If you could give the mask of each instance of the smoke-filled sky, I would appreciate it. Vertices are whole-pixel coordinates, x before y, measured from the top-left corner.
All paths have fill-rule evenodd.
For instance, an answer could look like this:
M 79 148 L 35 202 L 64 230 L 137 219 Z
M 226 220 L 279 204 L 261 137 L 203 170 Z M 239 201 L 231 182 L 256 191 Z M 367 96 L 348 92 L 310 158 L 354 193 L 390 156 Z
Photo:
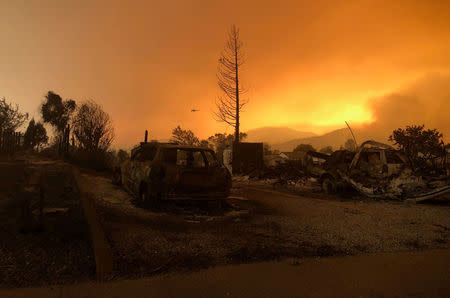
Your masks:
M 38 118 L 38 108 L 48 90 L 78 101 L 92 99 L 101 104 L 113 119 L 116 129 L 116 145 L 130 145 L 141 140 L 144 129 L 149 129 L 151 139 L 168 138 L 172 128 L 178 125 L 192 130 L 202 138 L 217 132 L 232 132 L 231 128 L 217 122 L 211 117 L 218 90 L 215 76 L 218 58 L 226 40 L 227 32 L 233 23 L 239 27 L 247 59 L 241 74 L 242 82 L 249 90 L 247 96 L 249 100 L 241 119 L 242 131 L 263 126 L 284 126 L 319 133 L 343 126 L 345 119 L 356 126 L 363 124 L 377 129 L 392 130 L 399 123 L 425 123 L 450 134 L 448 115 L 450 111 L 450 1 L 263 1 L 259 0 L 243 1 L 185 1 L 98 1 L 0 0 L 0 96 L 19 104 L 23 110 Z M 192 108 L 201 110 L 193 114 Z

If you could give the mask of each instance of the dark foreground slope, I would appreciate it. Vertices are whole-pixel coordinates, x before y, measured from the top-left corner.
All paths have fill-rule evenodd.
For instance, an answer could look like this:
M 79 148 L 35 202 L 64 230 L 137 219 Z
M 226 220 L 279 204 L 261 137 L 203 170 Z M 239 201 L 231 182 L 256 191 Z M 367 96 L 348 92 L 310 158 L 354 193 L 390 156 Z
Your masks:
M 94 260 L 90 242 L 88 227 L 81 208 L 78 191 L 73 178 L 70 165 L 50 162 L 36 163 L 21 161 L 0 162 L 0 237 L 0 287 L 25 287 L 88 280 L 92 278 L 95 270 Z M 43 220 L 40 226 L 39 221 L 39 189 L 31 187 L 30 180 L 38 173 L 42 174 L 42 178 L 39 182 L 44 190 Z M 24 204 L 27 200 L 31 200 L 33 205 L 29 213 L 24 212 Z M 28 221 L 33 224 L 27 225 L 23 224 Z

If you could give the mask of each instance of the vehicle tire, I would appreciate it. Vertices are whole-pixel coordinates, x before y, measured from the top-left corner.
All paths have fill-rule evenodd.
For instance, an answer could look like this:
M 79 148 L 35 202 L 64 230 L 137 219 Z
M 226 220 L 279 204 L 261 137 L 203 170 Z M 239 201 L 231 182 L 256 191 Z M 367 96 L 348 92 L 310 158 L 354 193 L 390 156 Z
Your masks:
M 155 193 L 148 196 L 147 203 L 152 207 L 150 208 L 155 208 L 159 206 L 160 200 L 160 194 Z
M 158 205 L 160 196 L 158 193 L 152 193 L 147 184 L 142 184 L 140 188 L 140 191 L 139 202 L 142 206 L 146 206 L 155 207 Z
M 145 206 L 149 201 L 149 194 L 148 189 L 146 185 L 147 184 L 141 184 L 140 188 L 139 189 L 139 201 L 138 201 L 141 206 Z
M 122 184 L 122 180 L 120 168 L 116 168 L 118 169 L 115 169 L 113 175 L 113 179 L 112 179 L 114 184 L 121 186 Z
M 337 189 L 335 180 L 333 178 L 329 177 L 324 177 L 321 184 L 322 188 L 322 191 L 327 194 L 332 194 L 336 193 L 336 189 Z

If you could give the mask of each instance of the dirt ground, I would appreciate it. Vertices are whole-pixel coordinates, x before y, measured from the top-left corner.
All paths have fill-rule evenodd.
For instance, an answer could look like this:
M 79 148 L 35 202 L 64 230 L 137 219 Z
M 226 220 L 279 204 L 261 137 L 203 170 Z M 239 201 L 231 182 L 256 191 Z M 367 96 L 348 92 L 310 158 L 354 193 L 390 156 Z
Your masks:
M 71 175 L 71 167 L 66 164 L 50 162 L 41 162 L 19 161 L 1 161 L 0 166 L 0 236 L 0 288 L 15 287 L 25 287 L 49 284 L 59 284 L 92 279 L 95 271 L 94 259 L 91 247 L 88 228 L 79 201 L 78 192 Z M 27 185 L 27 180 L 38 171 L 42 171 L 43 175 L 42 184 L 45 190 L 44 207 L 44 219 L 43 226 L 27 230 L 21 229 L 20 218 L 20 203 L 23 199 L 24 189 Z M 39 196 L 38 192 L 32 195 Z
M 328 196 L 313 192 L 295 193 L 290 189 L 245 181 L 234 181 L 232 195 L 224 202 L 166 201 L 157 207 L 141 206 L 127 193 L 119 187 L 112 184 L 110 177 L 91 171 L 82 171 L 83 189 L 88 189 L 95 206 L 113 254 L 114 269 L 110 279 L 136 278 L 160 274 L 190 271 L 222 265 L 248 263 L 295 258 L 361 255 L 376 253 L 413 251 L 450 248 L 450 200 L 446 198 L 417 204 L 389 201 L 375 201 L 355 196 Z M 0 288 L 38 286 L 79 282 L 94 279 L 95 263 L 87 225 L 80 203 L 80 195 L 69 164 L 56 162 L 28 161 L 2 162 L 0 164 L 0 219 L 2 223 L 0 230 Z M 29 179 L 37 171 L 42 171 L 44 179 L 46 215 L 43 228 L 23 233 L 18 226 L 18 204 L 22 199 L 23 191 Z
M 392 252 L 450 248 L 450 205 L 447 200 L 436 200 L 430 203 L 416 204 L 387 201 L 374 201 L 356 197 L 320 196 L 316 194 L 300 195 L 275 190 L 271 187 L 246 183 L 235 183 L 232 196 L 222 204 L 202 202 L 166 202 L 156 209 L 136 205 L 132 197 L 117 186 L 111 184 L 110 179 L 85 172 L 84 177 L 93 191 L 96 207 L 112 249 L 115 263 L 114 277 L 139 277 L 168 272 L 193 270 L 221 265 L 247 263 L 288 258 L 318 257 L 352 255 L 380 252 Z

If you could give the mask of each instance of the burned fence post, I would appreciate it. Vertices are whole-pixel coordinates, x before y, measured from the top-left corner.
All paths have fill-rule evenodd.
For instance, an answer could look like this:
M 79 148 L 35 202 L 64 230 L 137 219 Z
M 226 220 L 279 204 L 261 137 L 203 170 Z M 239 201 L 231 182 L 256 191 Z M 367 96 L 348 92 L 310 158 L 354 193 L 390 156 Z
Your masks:
M 57 136 L 58 150 L 58 155 L 61 156 L 62 152 L 62 140 L 61 136 Z
M 22 138 L 21 132 L 16 132 L 15 135 L 15 147 L 14 151 L 16 151 L 20 150 L 22 144 L 21 143 L 21 136 Z
M 0 153 L 4 153 L 4 132 L 3 128 L 0 128 Z
M 68 124 L 66 129 L 65 136 L 65 144 L 64 142 L 65 148 L 65 153 L 68 153 L 69 149 L 70 133 L 70 124 Z

